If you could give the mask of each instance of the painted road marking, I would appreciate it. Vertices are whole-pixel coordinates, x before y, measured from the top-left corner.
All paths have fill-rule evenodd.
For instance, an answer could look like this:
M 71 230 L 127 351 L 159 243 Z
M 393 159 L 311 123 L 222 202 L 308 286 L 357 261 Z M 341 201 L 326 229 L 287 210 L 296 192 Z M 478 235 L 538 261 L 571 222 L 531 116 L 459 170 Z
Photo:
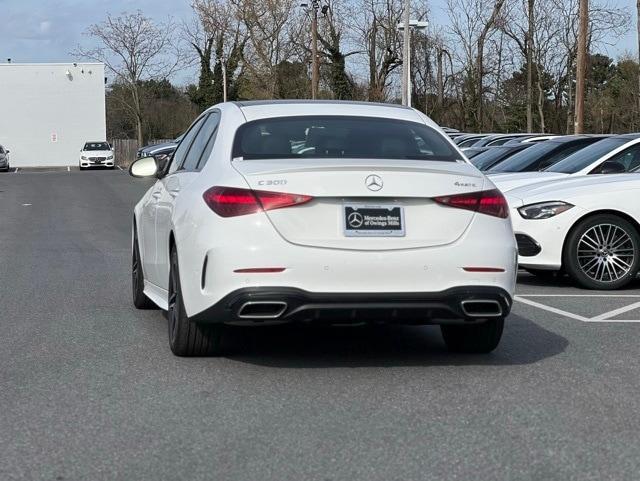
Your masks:
M 588 318 L 559 309 L 527 299 L 526 299 L 521 296 L 515 296 L 514 300 L 543 310 L 564 316 L 570 318 L 584 322 L 588 322 Z
M 518 294 L 518 296 L 523 297 L 588 297 L 615 298 L 640 298 L 640 295 L 604 294 Z
M 633 320 L 617 319 L 611 319 L 621 314 L 640 308 L 640 301 L 599 315 L 591 318 L 589 318 L 528 299 L 525 297 L 567 297 L 620 298 L 640 298 L 640 295 L 565 295 L 544 295 L 531 294 L 527 295 L 518 295 L 513 299 L 518 302 L 569 318 L 583 322 L 605 323 L 640 323 L 640 319 Z
M 117 166 L 119 170 L 123 171 L 124 170 L 121 166 Z

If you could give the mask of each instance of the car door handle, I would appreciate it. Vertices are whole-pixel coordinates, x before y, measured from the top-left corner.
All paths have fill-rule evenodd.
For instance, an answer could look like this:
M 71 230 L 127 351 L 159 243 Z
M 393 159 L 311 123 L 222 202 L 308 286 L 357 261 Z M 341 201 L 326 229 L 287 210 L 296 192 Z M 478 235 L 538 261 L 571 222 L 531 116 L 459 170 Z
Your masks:
M 161 196 L 162 195 L 161 191 L 154 191 L 151 195 L 151 196 L 154 200 L 158 200 Z
M 171 196 L 175 198 L 179 193 L 180 191 L 180 189 L 178 188 L 174 189 L 171 189 L 168 191 Z

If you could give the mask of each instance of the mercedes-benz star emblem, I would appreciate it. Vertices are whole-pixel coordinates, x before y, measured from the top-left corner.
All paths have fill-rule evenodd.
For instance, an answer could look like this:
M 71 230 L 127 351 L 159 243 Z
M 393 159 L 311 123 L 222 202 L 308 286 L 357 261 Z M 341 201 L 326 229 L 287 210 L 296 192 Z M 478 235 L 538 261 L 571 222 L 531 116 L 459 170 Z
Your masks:
M 347 221 L 348 221 L 349 226 L 355 229 L 356 229 L 360 228 L 363 224 L 364 220 L 363 215 L 358 212 L 352 212 L 348 217 Z
M 368 189 L 372 191 L 378 191 L 382 189 L 383 187 L 383 181 L 381 177 L 377 175 L 369 175 L 365 180 L 365 184 Z

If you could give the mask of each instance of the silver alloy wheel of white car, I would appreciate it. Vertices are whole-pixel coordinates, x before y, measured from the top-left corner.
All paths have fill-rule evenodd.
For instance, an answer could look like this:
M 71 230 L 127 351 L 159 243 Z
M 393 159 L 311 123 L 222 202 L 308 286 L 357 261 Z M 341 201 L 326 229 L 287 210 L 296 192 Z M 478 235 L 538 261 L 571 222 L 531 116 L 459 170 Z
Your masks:
M 631 235 L 619 225 L 607 223 L 592 226 L 582 235 L 578 243 L 577 252 L 578 264 L 585 275 L 596 281 L 605 283 L 618 281 L 629 274 L 635 261 L 635 249 Z

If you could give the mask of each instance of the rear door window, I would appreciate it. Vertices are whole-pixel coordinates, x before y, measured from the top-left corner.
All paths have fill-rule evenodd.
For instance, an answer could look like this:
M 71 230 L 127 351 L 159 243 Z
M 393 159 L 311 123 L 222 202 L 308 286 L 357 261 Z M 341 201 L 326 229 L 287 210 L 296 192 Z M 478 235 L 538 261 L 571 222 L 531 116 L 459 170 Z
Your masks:
M 185 135 L 175 151 L 168 173 L 169 175 L 177 171 L 182 165 L 187 155 L 195 137 L 199 131 L 207 115 L 200 117 L 194 122 L 189 130 Z

